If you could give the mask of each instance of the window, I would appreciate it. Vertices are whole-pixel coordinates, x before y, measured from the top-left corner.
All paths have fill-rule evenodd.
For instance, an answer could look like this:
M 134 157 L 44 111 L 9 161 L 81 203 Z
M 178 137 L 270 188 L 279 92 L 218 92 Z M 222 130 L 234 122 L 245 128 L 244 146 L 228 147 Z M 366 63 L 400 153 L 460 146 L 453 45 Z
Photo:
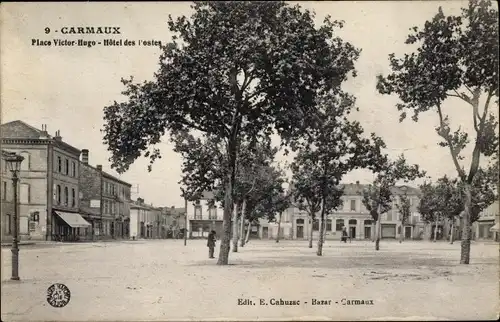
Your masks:
M 2 200 L 7 200 L 7 182 L 4 181 L 3 183 L 2 192 Z
M 68 202 L 69 195 L 68 191 L 68 187 L 64 187 L 64 205 L 67 206 L 68 206 L 69 203 Z
M 73 177 L 77 177 L 76 170 L 76 164 L 73 160 L 72 165 L 72 175 Z
M 57 167 L 59 173 L 63 172 L 62 171 L 62 160 L 60 156 L 58 156 L 57 159 L 57 165 L 58 169 Z
M 8 214 L 6 216 L 6 231 L 4 231 L 8 234 L 11 234 L 12 232 L 12 227 L 11 216 L 12 215 Z
M 56 187 L 56 198 L 57 204 L 61 204 L 61 187 L 62 186 L 58 185 Z
M 103 210 L 104 214 L 110 213 L 109 212 L 109 205 L 107 200 L 104 200 L 103 203 Z
M 355 219 L 351 219 L 348 221 L 349 225 L 357 225 L 357 220 Z
M 364 224 L 365 226 L 369 226 L 372 225 L 372 220 L 364 220 Z
M 25 183 L 21 183 L 23 184 L 20 184 L 20 203 L 25 204 L 26 204 L 30 203 L 30 185 Z
M 65 174 L 68 175 L 69 175 L 69 160 L 67 159 L 65 159 Z
M 318 219 L 314 219 L 313 224 L 313 230 L 315 231 L 319 231 L 319 221 Z
M 76 205 L 76 193 L 74 188 L 72 188 L 72 200 L 71 207 L 75 207 Z
M 326 230 L 328 231 L 332 231 L 332 221 L 331 219 L 327 219 L 326 226 Z
M 217 219 L 217 208 L 214 206 L 210 207 L 209 208 L 209 219 Z
M 296 222 L 296 224 L 301 225 L 299 224 L 304 224 L 304 219 L 297 219 Z
M 351 200 L 350 203 L 350 210 L 352 211 L 356 211 L 356 200 Z
M 344 226 L 344 220 L 342 219 L 337 219 L 336 222 L 336 231 L 342 231 L 342 230 Z
M 30 170 L 30 154 L 27 152 L 22 152 L 19 154 L 25 158 L 21 164 L 21 171 L 26 171 Z
M 196 205 L 195 208 L 195 219 L 201 219 L 202 217 L 202 209 L 200 205 Z

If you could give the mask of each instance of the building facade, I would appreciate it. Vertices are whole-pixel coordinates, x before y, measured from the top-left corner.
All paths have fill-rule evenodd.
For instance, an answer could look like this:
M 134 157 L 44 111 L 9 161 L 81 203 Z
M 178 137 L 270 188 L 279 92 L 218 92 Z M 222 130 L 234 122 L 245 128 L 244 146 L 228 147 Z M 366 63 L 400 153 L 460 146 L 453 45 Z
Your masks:
M 188 224 L 187 231 L 189 238 L 207 238 L 211 230 L 216 231 L 217 236 L 221 236 L 223 231 L 223 208 L 219 202 L 215 201 L 213 192 L 208 191 L 203 193 L 202 197 L 196 201 L 187 203 L 187 210 L 186 212 Z
M 94 167 L 89 164 L 89 150 L 83 149 L 81 154 L 80 169 L 80 211 L 91 224 L 91 228 L 87 232 L 87 236 L 93 239 L 128 238 L 130 226 L 130 202 L 131 184 L 130 184 L 107 173 L 102 170 L 102 165 L 98 165 Z
M 171 207 L 160 207 L 161 215 L 162 219 L 161 238 L 181 238 L 185 228 L 185 208 L 177 208 L 173 206 Z
M 0 162 L 1 174 L 2 180 L 0 188 L 1 204 L 1 226 L 2 228 L 1 233 L 2 241 L 12 240 L 13 236 L 13 219 L 15 210 L 14 197 L 14 188 L 12 178 L 12 173 L 8 169 L 8 167 L 4 159 L 5 156 L 10 155 L 10 151 L 1 150 L 2 156 Z M 26 232 L 27 231 L 27 227 L 25 227 Z M 18 195 L 19 193 L 19 187 L 18 189 Z
M 495 202 L 481 212 L 477 221 L 473 225 L 472 229 L 474 236 L 476 240 L 498 240 L 498 228 L 495 229 L 495 225 L 498 223 L 499 211 L 499 201 L 495 201 Z
M 59 131 L 52 137 L 48 134 L 46 125 L 42 125 L 42 131 L 21 121 L 13 121 L 1 125 L 2 144 L 3 148 L 24 156 L 19 177 L 19 229 L 21 239 L 46 240 L 73 240 L 79 233 L 78 229 L 91 225 L 83 219 L 79 213 L 79 150 L 63 141 Z M 2 169 L 2 187 L 8 187 L 8 175 L 4 163 Z M 10 215 L 2 210 L 2 222 L 7 222 Z
M 137 200 L 131 202 L 129 206 L 130 210 L 130 224 L 129 233 L 130 239 L 154 239 L 161 238 L 161 234 L 163 222 L 162 217 L 162 212 L 161 208 L 146 204 L 142 198 L 137 198 Z
M 344 185 L 344 194 L 342 198 L 342 206 L 326 218 L 326 223 L 325 239 L 340 239 L 343 227 L 347 228 L 349 235 L 354 239 L 373 239 L 375 231 L 374 221 L 362 202 L 363 192 L 368 186 L 358 182 Z M 419 189 L 407 186 L 399 186 L 392 189 L 393 195 L 395 196 L 392 209 L 381 216 L 381 237 L 391 239 L 399 238 L 400 234 L 404 234 L 405 239 L 423 239 L 427 233 L 426 226 L 417 210 L 419 199 Z M 313 233 L 313 239 L 317 240 L 319 236 L 320 220 L 320 214 L 316 214 L 316 218 L 313 223 L 306 212 L 295 207 L 291 207 L 282 214 L 282 220 L 280 225 L 280 238 L 305 240 L 309 239 L 311 228 Z M 262 219 L 258 228 L 258 238 L 266 239 L 276 238 L 278 231 L 278 223 L 268 223 L 267 220 Z M 401 223 L 401 216 L 396 205 L 399 201 L 399 196 L 405 193 L 409 196 L 411 208 L 411 215 L 403 227 Z

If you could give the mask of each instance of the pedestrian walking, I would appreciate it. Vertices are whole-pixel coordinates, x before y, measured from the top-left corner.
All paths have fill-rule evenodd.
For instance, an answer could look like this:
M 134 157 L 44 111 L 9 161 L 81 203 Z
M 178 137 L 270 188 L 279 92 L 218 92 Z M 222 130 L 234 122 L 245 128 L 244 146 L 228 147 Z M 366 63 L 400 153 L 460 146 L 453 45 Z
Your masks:
M 207 246 L 209 249 L 209 258 L 214 258 L 214 252 L 216 241 L 216 233 L 213 229 L 208 235 Z

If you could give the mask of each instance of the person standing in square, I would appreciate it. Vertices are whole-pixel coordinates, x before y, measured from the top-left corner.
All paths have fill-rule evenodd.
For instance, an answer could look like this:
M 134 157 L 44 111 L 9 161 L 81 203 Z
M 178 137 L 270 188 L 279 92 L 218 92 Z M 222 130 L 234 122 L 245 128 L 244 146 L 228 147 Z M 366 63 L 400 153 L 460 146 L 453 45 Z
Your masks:
M 216 241 L 216 233 L 213 229 L 208 235 L 207 246 L 209 249 L 209 258 L 214 258 L 214 252 Z

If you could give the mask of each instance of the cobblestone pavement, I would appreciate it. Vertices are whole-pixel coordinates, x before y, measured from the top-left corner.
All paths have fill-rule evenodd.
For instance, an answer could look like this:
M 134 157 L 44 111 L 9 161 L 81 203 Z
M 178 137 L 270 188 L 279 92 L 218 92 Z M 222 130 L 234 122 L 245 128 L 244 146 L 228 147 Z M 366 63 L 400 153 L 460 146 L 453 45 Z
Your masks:
M 2 266 L 1 309 L 2 321 L 23 320 L 222 320 L 263 320 L 268 319 L 293 320 L 304 319 L 327 320 L 451 319 L 494 319 L 499 311 L 498 244 L 473 243 L 471 265 L 458 265 L 460 244 L 434 243 L 426 241 L 401 243 L 382 241 L 380 251 L 376 252 L 373 243 L 364 241 L 342 244 L 337 241 L 327 241 L 323 257 L 316 256 L 315 249 L 309 249 L 306 241 L 252 241 L 238 252 L 230 254 L 230 266 L 216 266 L 216 259 L 210 261 L 205 240 L 189 241 L 185 248 L 182 240 L 153 240 L 128 242 L 71 244 L 54 247 L 22 247 L 20 254 L 20 282 L 10 281 L 10 250 L 2 247 Z M 55 283 L 63 283 L 71 290 L 70 303 L 62 308 L 53 308 L 46 301 L 46 288 Z M 347 300 L 373 301 L 373 305 L 344 305 Z M 298 305 L 274 305 L 272 299 L 287 301 L 301 301 Z M 313 299 L 325 301 L 326 305 L 312 305 Z

